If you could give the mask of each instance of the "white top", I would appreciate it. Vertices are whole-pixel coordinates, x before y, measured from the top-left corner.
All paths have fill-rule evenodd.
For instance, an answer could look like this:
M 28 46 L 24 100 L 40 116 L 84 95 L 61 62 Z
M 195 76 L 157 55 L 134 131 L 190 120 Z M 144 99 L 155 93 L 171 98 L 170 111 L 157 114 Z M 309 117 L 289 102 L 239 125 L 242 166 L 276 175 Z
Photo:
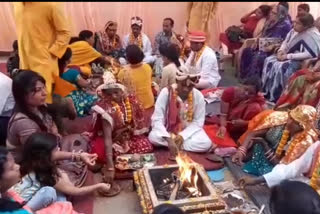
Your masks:
M 192 51 L 185 64 L 191 72 L 200 73 L 201 75 L 201 79 L 204 79 L 210 82 L 211 87 L 216 87 L 218 84 L 221 78 L 219 71 L 218 64 L 215 52 L 210 48 L 207 46 L 198 60 L 195 66 L 191 66 L 191 62 L 195 53 L 195 52 Z
M 150 40 L 146 34 L 142 33 L 141 32 L 142 36 L 143 47 L 142 49 L 144 50 L 142 50 L 145 56 L 151 56 L 152 54 L 152 46 Z M 130 34 L 127 34 L 123 39 L 123 48 L 125 49 L 129 44 L 130 38 Z
M 1 93 L 0 100 L 0 116 L 9 117 L 10 117 L 14 107 L 15 103 L 14 98 L 12 92 L 12 79 L 7 76 L 1 72 L 0 73 L 0 89 Z
M 287 165 L 283 164 L 279 164 L 275 166 L 271 172 L 264 175 L 262 176 L 265 178 L 266 182 L 269 187 L 272 187 L 281 183 L 282 181 L 290 179 L 301 180 L 299 181 L 310 182 L 308 181 L 310 180 L 302 175 L 308 173 L 311 169 L 313 158 L 318 154 L 314 154 L 319 145 L 320 147 L 320 141 L 317 141 L 309 147 L 305 153 L 299 158 Z
M 198 90 L 194 88 L 193 91 L 193 108 L 194 114 L 193 121 L 187 124 L 185 128 L 179 133 L 185 141 L 189 138 L 194 134 L 203 128 L 204 123 L 205 119 L 205 102 L 202 93 Z M 165 125 L 166 115 L 168 104 L 168 99 L 169 93 L 168 88 L 163 88 L 160 93 L 157 99 L 155 106 L 155 110 L 151 118 L 152 122 L 152 130 L 154 131 L 156 130 L 163 137 L 170 137 L 170 135 L 166 129 Z M 187 100 L 184 102 L 188 102 Z

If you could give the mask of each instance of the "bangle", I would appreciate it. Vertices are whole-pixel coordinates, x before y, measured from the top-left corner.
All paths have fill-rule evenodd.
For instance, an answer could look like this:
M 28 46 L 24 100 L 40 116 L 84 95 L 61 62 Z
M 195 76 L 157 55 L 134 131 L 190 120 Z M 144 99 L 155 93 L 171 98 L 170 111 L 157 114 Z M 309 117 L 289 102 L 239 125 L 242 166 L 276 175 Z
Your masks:
M 268 161 L 272 161 L 276 156 L 275 155 Z
M 272 151 L 272 149 L 269 149 L 266 153 L 265 151 L 265 156 L 269 155 Z
M 115 171 L 115 170 L 114 166 L 113 168 L 109 167 L 111 168 L 106 168 L 107 171 Z
M 241 145 L 238 149 L 239 152 L 244 156 L 246 156 L 247 152 L 246 148 L 242 146 Z
M 83 153 L 83 150 L 82 150 L 78 151 L 78 153 L 76 155 L 76 161 L 79 162 L 81 161 L 81 153 Z
M 75 150 L 73 150 L 72 153 L 72 157 L 71 158 L 72 162 L 74 162 L 75 156 Z

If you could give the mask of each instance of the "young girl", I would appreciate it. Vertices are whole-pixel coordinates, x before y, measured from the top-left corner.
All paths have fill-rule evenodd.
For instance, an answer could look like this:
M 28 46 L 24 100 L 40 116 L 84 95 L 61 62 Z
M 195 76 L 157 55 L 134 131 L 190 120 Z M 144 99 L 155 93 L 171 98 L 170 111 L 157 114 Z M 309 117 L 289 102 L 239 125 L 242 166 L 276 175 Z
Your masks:
M 100 183 L 93 185 L 81 187 L 75 187 L 71 182 L 65 173 L 57 168 L 57 164 L 54 160 L 58 152 L 57 144 L 58 140 L 55 135 L 47 133 L 34 133 L 27 140 L 23 150 L 21 166 L 22 181 L 14 185 L 11 189 L 22 197 L 26 201 L 30 201 L 33 195 L 37 193 L 42 188 L 46 186 L 49 187 L 53 187 L 57 190 L 58 196 L 61 192 L 66 195 L 75 196 L 83 195 L 91 193 L 97 190 L 103 193 L 109 192 L 110 184 Z M 72 159 L 76 161 L 80 161 L 80 153 L 74 153 Z M 60 200 L 65 200 L 64 197 L 56 197 Z

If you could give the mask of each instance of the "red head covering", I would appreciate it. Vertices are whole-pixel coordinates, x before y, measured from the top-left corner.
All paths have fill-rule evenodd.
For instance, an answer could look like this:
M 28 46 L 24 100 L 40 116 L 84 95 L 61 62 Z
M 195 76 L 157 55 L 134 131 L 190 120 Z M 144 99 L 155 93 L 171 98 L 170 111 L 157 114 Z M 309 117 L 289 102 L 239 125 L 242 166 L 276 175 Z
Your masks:
M 189 35 L 189 40 L 192 42 L 205 42 L 206 40 L 206 33 L 205 33 L 201 31 L 193 31 L 195 32 L 190 32 Z

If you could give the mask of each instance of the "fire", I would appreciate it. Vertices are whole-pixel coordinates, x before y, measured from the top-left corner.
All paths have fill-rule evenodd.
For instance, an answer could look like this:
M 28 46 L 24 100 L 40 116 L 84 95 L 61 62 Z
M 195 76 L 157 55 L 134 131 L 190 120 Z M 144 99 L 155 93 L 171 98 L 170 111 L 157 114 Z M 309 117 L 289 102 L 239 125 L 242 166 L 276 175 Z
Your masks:
M 201 193 L 197 187 L 198 175 L 195 162 L 189 157 L 188 157 L 186 153 L 180 152 L 179 152 L 176 158 L 176 161 L 179 167 L 179 178 L 182 186 L 183 186 L 188 189 L 188 190 L 192 195 L 197 196 L 201 196 Z

